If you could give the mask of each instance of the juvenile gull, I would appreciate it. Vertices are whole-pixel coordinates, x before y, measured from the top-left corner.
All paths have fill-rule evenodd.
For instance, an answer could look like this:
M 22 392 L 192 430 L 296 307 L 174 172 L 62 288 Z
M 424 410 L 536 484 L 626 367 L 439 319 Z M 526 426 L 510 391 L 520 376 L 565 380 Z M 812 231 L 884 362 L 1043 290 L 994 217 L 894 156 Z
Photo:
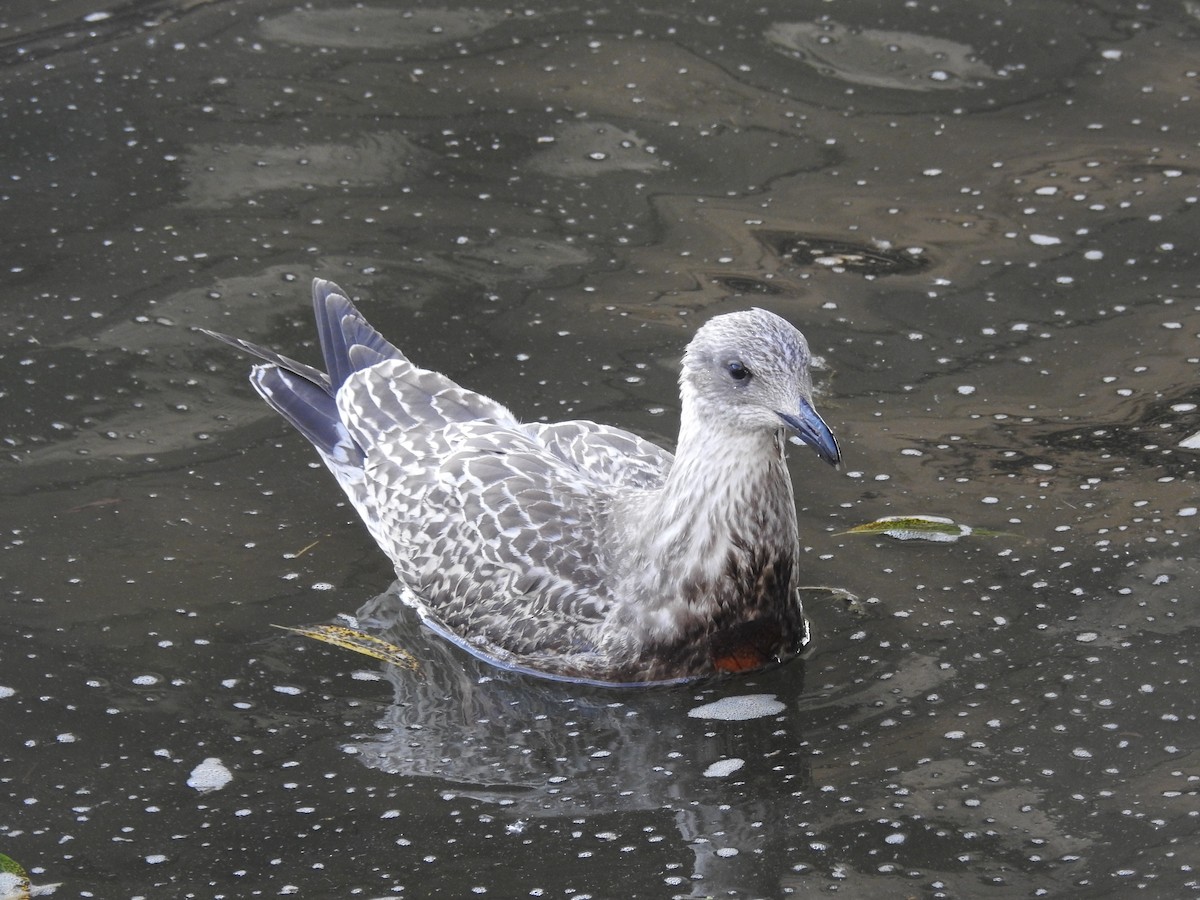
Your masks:
M 701 326 L 686 349 L 680 378 L 681 424 L 675 456 L 629 432 L 588 421 L 523 424 L 504 406 L 415 364 L 374 330 L 335 284 L 318 279 L 313 284 L 314 310 L 327 373 L 238 338 L 208 333 L 265 361 L 253 368 L 250 380 L 262 397 L 311 441 L 396 569 L 408 599 L 431 628 L 492 663 L 545 676 L 600 683 L 654 683 L 757 668 L 796 655 L 809 638 L 798 592 L 799 539 L 791 482 L 784 460 L 785 433 L 793 432 L 832 465 L 841 459 L 835 437 L 813 407 L 809 351 L 804 337 L 783 318 L 759 309 L 720 315 Z

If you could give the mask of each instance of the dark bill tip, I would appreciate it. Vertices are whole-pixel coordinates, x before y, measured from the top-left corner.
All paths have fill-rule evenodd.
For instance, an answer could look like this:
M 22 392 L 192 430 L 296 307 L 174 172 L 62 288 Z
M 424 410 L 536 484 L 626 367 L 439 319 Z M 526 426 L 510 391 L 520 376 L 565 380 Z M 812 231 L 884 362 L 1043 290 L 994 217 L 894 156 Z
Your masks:
M 832 465 L 837 465 L 841 460 L 840 448 L 831 430 L 809 402 L 801 399 L 798 414 L 777 413 L 787 426 L 793 430 L 802 442 L 814 448 L 820 458 Z

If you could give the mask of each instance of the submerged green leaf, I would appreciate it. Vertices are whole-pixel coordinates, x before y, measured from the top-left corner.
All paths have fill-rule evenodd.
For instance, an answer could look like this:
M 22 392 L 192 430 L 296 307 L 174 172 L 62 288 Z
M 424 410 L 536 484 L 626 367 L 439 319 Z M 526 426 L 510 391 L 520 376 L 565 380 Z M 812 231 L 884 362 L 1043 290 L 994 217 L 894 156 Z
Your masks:
M 22 866 L 10 857 L 0 852 L 0 900 L 29 900 L 31 884 L 28 875 Z
M 22 878 L 28 878 L 27 874 L 21 865 L 11 858 L 0 852 L 0 872 L 14 874 Z
M 947 517 L 920 515 L 883 517 L 872 522 L 853 527 L 842 534 L 861 534 L 884 535 L 899 540 L 922 540 L 936 542 L 954 542 L 969 535 L 982 536 L 994 536 L 1000 533 L 957 523 Z
M 383 639 L 351 627 L 331 624 L 322 624 L 311 626 L 297 627 L 274 625 L 274 627 L 359 653 L 412 671 L 419 671 L 420 667 L 418 660 L 405 650 Z

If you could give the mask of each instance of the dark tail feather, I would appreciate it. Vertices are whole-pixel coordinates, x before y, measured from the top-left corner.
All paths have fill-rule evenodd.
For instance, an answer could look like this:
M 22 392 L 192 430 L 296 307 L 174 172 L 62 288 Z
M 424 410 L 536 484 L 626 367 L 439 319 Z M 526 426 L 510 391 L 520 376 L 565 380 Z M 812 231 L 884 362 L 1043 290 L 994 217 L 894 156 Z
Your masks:
M 321 350 L 329 377 L 336 391 L 353 371 L 350 366 L 348 342 L 342 326 L 344 315 L 355 308 L 333 282 L 313 279 L 313 305 Z
M 328 393 L 332 393 L 329 376 L 317 369 L 299 362 L 269 349 L 245 340 L 203 328 L 198 328 L 201 332 L 251 355 L 255 356 L 283 369 L 294 373 L 320 387 Z
M 313 298 L 320 342 L 328 374 L 254 343 L 205 329 L 200 331 L 265 361 L 267 365 L 254 366 L 250 378 L 251 383 L 267 403 L 285 418 L 329 458 L 337 462 L 361 464 L 362 453 L 343 425 L 336 404 L 336 392 L 351 374 L 386 359 L 404 358 L 402 353 L 374 330 L 335 283 L 315 278 L 313 285 Z
M 362 464 L 362 453 L 341 422 L 333 395 L 325 388 L 302 375 L 274 365 L 258 365 L 253 368 L 250 377 L 251 383 L 266 402 L 289 422 L 327 457 L 342 463 Z
M 386 359 L 405 359 L 404 355 L 378 333 L 355 307 L 335 283 L 321 279 L 313 279 L 313 302 L 320 344 L 331 382 L 335 391 L 355 372 Z

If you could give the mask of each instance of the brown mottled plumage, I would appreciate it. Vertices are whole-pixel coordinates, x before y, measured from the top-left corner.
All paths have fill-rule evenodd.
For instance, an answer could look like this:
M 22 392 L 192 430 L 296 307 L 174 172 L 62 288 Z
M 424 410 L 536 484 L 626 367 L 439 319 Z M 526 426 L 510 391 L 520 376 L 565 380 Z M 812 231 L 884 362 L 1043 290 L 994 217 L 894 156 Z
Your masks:
M 798 531 L 791 485 L 784 459 L 784 431 L 791 430 L 830 464 L 841 458 L 833 435 L 812 406 L 808 348 L 802 335 L 782 318 L 760 309 L 717 316 L 699 329 L 685 353 L 681 375 L 682 425 L 676 456 L 628 432 L 587 421 L 523 425 L 504 406 L 413 364 L 371 327 L 335 284 L 315 280 L 314 305 L 327 374 L 240 339 L 213 335 L 266 361 L 252 370 L 251 381 L 262 397 L 313 442 L 408 589 L 411 601 L 428 625 L 478 655 L 504 666 L 558 678 L 607 683 L 652 683 L 754 669 L 797 653 L 807 641 L 807 628 L 797 591 Z

